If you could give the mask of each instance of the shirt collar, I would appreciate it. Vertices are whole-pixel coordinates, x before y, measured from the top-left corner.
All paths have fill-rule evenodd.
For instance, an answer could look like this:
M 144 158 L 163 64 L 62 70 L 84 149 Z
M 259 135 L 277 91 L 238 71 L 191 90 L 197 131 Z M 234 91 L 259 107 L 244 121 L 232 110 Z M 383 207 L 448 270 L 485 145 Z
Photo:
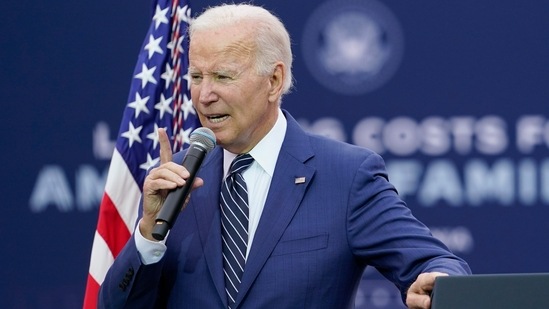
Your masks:
M 281 110 L 279 108 L 277 121 L 268 133 L 249 153 L 255 160 L 254 164 L 257 163 L 268 175 L 273 176 L 277 160 L 285 135 L 287 127 L 287 121 Z M 224 175 L 226 175 L 231 163 L 237 154 L 232 153 L 224 149 Z

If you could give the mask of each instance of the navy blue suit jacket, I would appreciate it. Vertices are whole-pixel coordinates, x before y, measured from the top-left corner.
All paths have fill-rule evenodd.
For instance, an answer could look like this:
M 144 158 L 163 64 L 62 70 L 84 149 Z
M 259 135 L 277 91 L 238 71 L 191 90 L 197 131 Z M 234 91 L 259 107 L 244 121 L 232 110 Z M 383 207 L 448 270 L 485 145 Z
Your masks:
M 470 270 L 466 263 L 449 252 L 443 244 L 431 236 L 428 229 L 413 216 L 388 180 L 383 160 L 380 156 L 366 149 L 305 133 L 286 111 L 288 128 L 279 156 L 266 202 L 245 268 L 239 293 L 233 308 L 353 308 L 355 294 L 365 267 L 373 266 L 398 287 L 404 296 L 408 287 L 421 272 L 436 270 L 453 274 L 469 274 Z M 167 251 L 161 262 L 151 265 L 142 265 L 133 239 L 130 240 L 109 271 L 100 291 L 99 308 L 227 308 L 222 265 L 219 196 L 223 170 L 223 150 L 217 146 L 207 156 L 198 175 L 204 179 L 204 186 L 192 192 L 188 206 L 180 215 L 167 240 Z M 181 163 L 184 153 L 175 154 L 174 161 Z M 303 176 L 305 182 L 295 181 Z

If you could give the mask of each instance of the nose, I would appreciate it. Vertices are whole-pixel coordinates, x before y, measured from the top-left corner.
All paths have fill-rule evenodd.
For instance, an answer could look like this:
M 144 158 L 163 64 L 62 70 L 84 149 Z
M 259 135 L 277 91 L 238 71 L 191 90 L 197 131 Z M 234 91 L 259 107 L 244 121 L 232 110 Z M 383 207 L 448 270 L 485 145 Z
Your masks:
M 198 103 L 207 105 L 212 103 L 218 100 L 218 96 L 215 91 L 214 83 L 208 78 L 204 78 L 198 86 L 197 84 L 194 88 L 194 92 L 196 92 L 198 99 Z M 192 87 L 191 92 L 193 89 Z

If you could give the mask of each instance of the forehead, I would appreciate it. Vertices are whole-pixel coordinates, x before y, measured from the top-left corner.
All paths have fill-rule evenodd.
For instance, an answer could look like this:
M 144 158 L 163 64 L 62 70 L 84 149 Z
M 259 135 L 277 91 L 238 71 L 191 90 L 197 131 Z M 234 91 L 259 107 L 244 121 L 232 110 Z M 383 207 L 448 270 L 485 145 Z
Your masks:
M 253 58 L 255 47 L 254 40 L 248 27 L 235 25 L 229 27 L 204 30 L 199 31 L 194 33 L 189 45 L 189 60 L 191 66 L 204 66 L 205 64 L 220 63 L 238 63 L 247 62 Z

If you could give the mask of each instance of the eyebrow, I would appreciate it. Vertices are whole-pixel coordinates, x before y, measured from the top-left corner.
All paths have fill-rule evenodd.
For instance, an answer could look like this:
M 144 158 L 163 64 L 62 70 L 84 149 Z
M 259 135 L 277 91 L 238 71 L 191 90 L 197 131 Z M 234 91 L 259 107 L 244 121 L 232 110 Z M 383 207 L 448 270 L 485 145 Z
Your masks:
M 233 75 L 238 73 L 238 70 L 231 68 L 216 68 L 212 70 L 205 73 L 206 74 L 218 74 L 229 75 Z M 201 73 L 205 74 L 202 71 L 194 67 L 189 67 L 188 70 L 189 73 Z

